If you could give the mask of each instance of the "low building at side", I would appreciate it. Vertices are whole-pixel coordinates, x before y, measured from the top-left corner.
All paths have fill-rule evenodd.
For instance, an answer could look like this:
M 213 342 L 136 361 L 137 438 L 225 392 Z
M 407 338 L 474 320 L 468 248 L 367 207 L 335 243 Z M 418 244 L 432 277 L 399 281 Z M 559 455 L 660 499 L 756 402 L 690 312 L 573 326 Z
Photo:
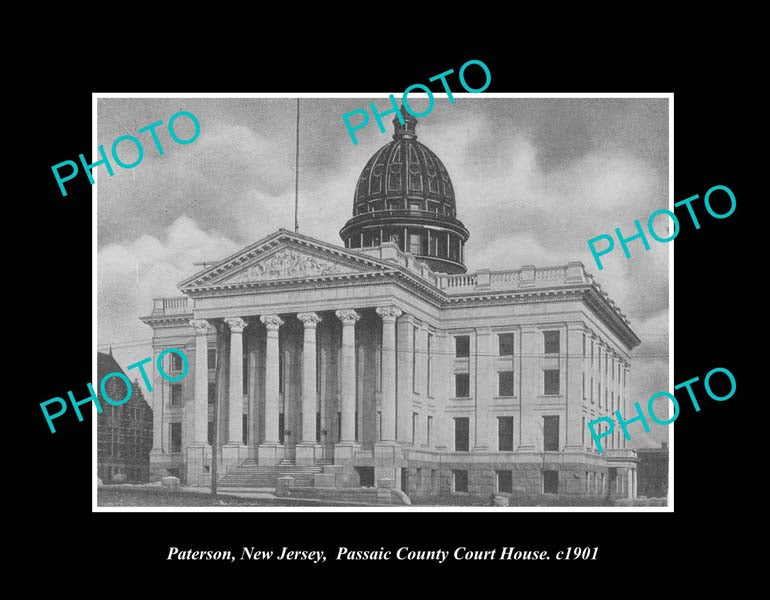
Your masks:
M 99 402 L 103 412 L 97 416 L 97 465 L 98 477 L 105 483 L 120 481 L 135 483 L 149 482 L 150 476 L 150 451 L 152 447 L 153 415 L 152 410 L 145 399 L 138 382 L 134 381 L 129 401 L 119 406 L 111 405 L 100 393 Z M 115 359 L 111 353 L 98 353 L 97 362 L 98 381 L 111 372 L 125 373 Z M 119 401 L 127 396 L 126 384 L 119 377 L 112 377 L 105 383 L 105 391 L 112 400 Z
M 157 473 L 179 473 L 190 486 L 210 483 L 215 397 L 219 394 L 219 474 L 228 477 L 246 467 L 311 472 L 333 464 L 334 485 L 358 487 L 388 479 L 410 495 L 478 494 L 505 493 L 635 496 L 637 455 L 618 431 L 604 439 L 606 452 L 597 453 L 585 423 L 617 409 L 627 415 L 630 351 L 640 343 L 624 315 L 580 262 L 541 267 L 530 265 L 504 270 L 466 271 L 464 245 L 470 234 L 458 217 L 452 182 L 440 159 L 416 138 L 416 120 L 407 114 L 403 125 L 396 119 L 393 140 L 377 152 L 366 165 L 356 184 L 353 215 L 341 230 L 343 246 L 280 229 L 180 282 L 181 297 L 156 299 L 151 313 L 141 319 L 152 328 L 155 358 L 167 347 L 182 348 L 190 361 L 190 373 L 177 384 L 155 377 L 153 384 L 154 427 L 150 467 Z M 172 375 L 181 368 L 169 354 L 166 368 Z
M 660 448 L 641 448 L 637 449 L 638 457 L 638 471 L 639 475 L 638 494 L 649 498 L 666 498 L 668 491 L 669 459 L 668 445 L 664 442 Z

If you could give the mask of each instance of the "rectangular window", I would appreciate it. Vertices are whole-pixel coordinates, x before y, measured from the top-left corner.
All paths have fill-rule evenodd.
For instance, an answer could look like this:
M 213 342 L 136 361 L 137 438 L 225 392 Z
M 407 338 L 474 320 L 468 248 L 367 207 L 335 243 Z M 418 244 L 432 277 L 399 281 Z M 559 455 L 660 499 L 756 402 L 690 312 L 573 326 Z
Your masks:
M 514 341 L 512 333 L 507 333 L 498 335 L 499 349 L 499 356 L 512 356 L 513 354 Z
M 183 370 L 181 355 L 174 353 L 170 353 L 170 370 L 173 372 L 179 372 Z
M 549 493 L 558 494 L 558 471 L 554 470 L 543 470 L 543 493 Z
M 454 419 L 455 423 L 455 451 L 469 451 L 469 417 L 460 417 Z
M 170 402 L 172 406 L 182 406 L 182 384 L 175 384 L 171 383 L 170 386 L 171 393 L 170 398 Z
M 428 416 L 426 422 L 426 436 L 427 444 L 430 448 L 431 442 L 431 437 L 432 421 L 433 417 L 432 416 Z
M 285 433 L 285 418 L 284 413 L 280 412 L 279 415 L 279 443 L 284 445 Z
M 319 442 L 321 441 L 321 414 L 320 412 L 316 412 L 316 419 L 315 423 L 316 433 L 316 441 Z
M 560 350 L 560 331 L 544 331 L 544 352 L 547 354 L 558 354 Z
M 513 371 L 503 371 L 498 373 L 499 384 L 498 395 L 501 397 L 511 397 L 514 395 L 513 390 Z
M 455 376 L 455 397 L 460 398 L 464 398 L 469 397 L 469 373 L 456 373 Z
M 242 418 L 242 440 L 244 443 L 248 443 L 248 415 L 243 413 Z
M 612 375 L 611 375 L 613 383 L 615 380 L 615 366 L 614 359 L 613 357 L 611 368 Z
M 513 434 L 514 430 L 513 425 L 513 417 L 508 416 L 506 417 L 498 417 L 498 451 L 513 451 Z
M 497 493 L 512 493 L 513 488 L 512 483 L 512 471 L 497 471 Z
M 454 492 L 467 493 L 468 491 L 468 474 L 466 470 L 453 470 L 453 482 Z
M 418 417 L 418 413 L 413 412 L 412 415 L 412 433 L 411 438 L 412 444 L 414 444 L 416 439 L 416 430 Z
M 341 412 L 337 412 L 337 441 L 340 442 L 341 440 L 342 423 Z
M 214 369 L 216 366 L 216 348 L 209 348 L 207 355 L 207 363 L 208 369 Z
M 559 451 L 559 416 L 543 416 L 543 423 L 544 445 L 544 451 Z
M 470 337 L 467 335 L 464 335 L 455 337 L 456 353 L 456 358 L 465 358 L 469 357 L 470 349 Z
M 212 421 L 208 421 L 207 426 L 207 439 L 209 444 L 213 444 L 214 422 Z
M 409 236 L 409 252 L 412 254 L 417 255 L 421 254 L 421 235 L 418 233 L 411 233 Z
M 216 397 L 216 383 L 214 382 L 209 382 L 208 385 L 208 404 L 214 404 Z
M 584 332 L 582 335 L 582 355 L 584 359 L 586 356 L 586 335 Z
M 173 422 L 169 424 L 170 428 L 170 452 L 175 452 L 173 453 L 181 452 L 182 448 L 182 426 L 181 422 Z
M 544 375 L 544 395 L 557 395 L 560 393 L 559 370 L 557 369 L 547 369 L 543 371 Z

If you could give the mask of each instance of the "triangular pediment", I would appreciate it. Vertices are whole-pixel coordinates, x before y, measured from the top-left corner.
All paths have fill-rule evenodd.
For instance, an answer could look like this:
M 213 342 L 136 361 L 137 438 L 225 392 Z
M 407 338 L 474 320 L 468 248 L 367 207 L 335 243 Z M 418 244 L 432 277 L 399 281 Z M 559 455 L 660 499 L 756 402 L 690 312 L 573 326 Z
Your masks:
M 247 247 L 180 283 L 179 290 L 189 291 L 203 287 L 254 284 L 269 282 L 339 277 L 391 271 L 396 267 L 384 261 L 369 258 L 353 251 L 328 244 L 292 232 L 281 231 Z

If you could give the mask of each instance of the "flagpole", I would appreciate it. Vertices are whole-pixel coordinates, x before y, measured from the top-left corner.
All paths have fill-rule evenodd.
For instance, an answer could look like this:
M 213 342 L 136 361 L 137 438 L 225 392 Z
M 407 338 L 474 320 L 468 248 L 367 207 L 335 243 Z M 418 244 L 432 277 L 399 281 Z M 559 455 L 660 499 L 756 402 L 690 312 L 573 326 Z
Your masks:
M 297 108 L 296 131 L 296 143 L 295 166 L 295 219 L 294 228 L 295 232 L 299 232 L 298 211 L 298 172 L 299 150 L 299 107 L 300 101 L 297 97 Z

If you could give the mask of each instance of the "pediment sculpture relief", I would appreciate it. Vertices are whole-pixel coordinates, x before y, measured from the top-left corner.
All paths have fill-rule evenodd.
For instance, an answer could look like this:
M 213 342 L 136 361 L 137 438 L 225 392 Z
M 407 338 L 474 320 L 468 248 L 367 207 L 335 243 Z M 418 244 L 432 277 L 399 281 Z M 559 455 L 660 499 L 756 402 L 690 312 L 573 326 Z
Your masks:
M 237 282 L 257 281 L 290 278 L 296 278 L 331 275 L 342 272 L 340 266 L 332 262 L 319 259 L 313 256 L 296 252 L 290 249 L 285 249 L 278 252 L 267 260 L 257 263 L 229 281 Z

